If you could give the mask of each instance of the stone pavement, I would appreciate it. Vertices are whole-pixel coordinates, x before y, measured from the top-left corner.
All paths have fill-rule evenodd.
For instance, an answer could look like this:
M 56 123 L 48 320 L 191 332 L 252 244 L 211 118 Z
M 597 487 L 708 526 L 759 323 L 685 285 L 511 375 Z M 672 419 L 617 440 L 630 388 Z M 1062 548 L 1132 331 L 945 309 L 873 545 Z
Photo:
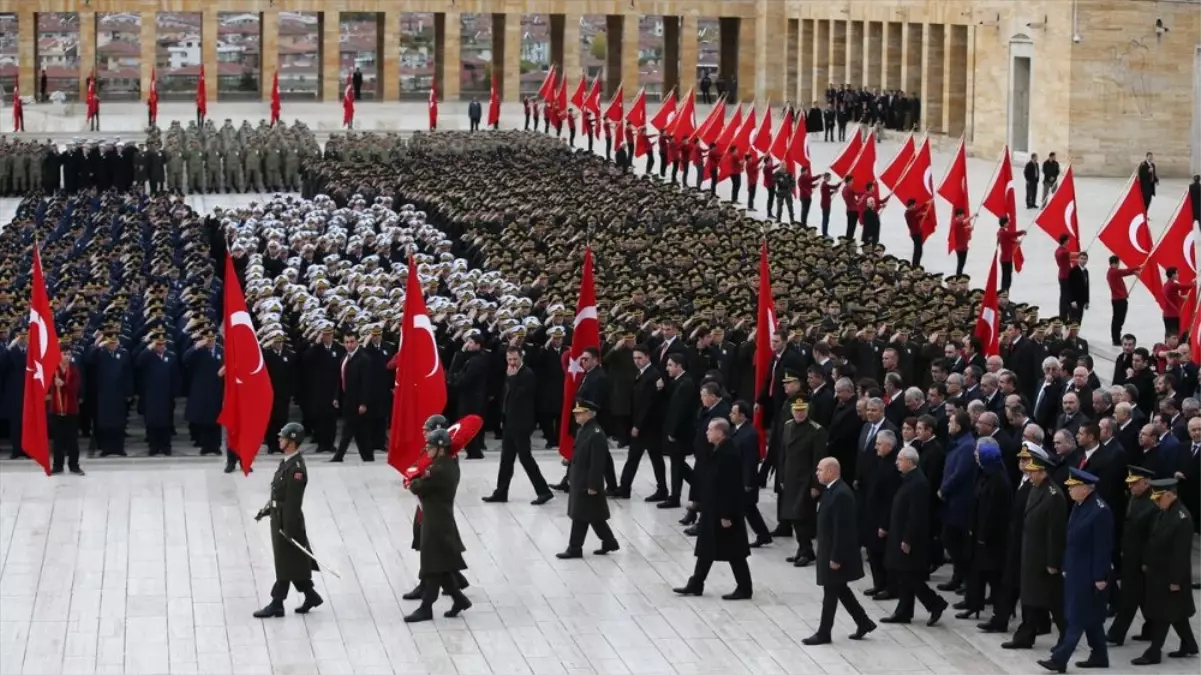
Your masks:
M 88 476 L 47 478 L 26 465 L 0 465 L 0 675 L 223 673 L 314 675 L 541 673 L 705 673 L 956 674 L 1035 673 L 1052 640 L 1044 636 L 1034 651 L 1002 651 L 1003 636 L 978 634 L 973 623 L 946 615 L 939 627 L 927 628 L 922 611 L 911 626 L 882 626 L 864 642 L 846 640 L 853 627 L 845 611 L 839 612 L 832 646 L 805 647 L 799 641 L 813 632 L 821 610 L 813 568 L 797 569 L 784 562 L 793 545 L 782 541 L 756 551 L 750 560 L 756 587 L 753 601 L 732 603 L 719 600 L 734 585 L 727 566 L 716 564 L 703 598 L 679 598 L 670 591 L 691 574 L 693 543 L 675 522 L 681 510 L 662 511 L 641 501 L 653 488 L 644 466 L 632 500 L 610 502 L 621 551 L 604 557 L 557 561 L 567 537 L 566 498 L 560 495 L 544 507 L 530 507 L 531 488 L 519 473 L 507 505 L 481 504 L 480 497 L 491 492 L 497 469 L 496 452 L 481 461 L 464 461 L 457 515 L 467 550 L 470 608 L 460 619 L 444 619 L 447 600 L 440 601 L 434 622 L 407 626 L 401 618 L 417 604 L 399 599 L 414 584 L 419 560 L 410 547 L 415 500 L 385 463 L 332 465 L 312 456 L 305 511 L 314 553 L 341 576 L 315 575 L 326 604 L 309 615 L 262 621 L 250 615 L 265 603 L 273 578 L 268 526 L 252 519 L 266 498 L 275 458 L 260 456 L 259 470 L 246 477 L 171 459 L 156 468 L 84 464 Z M 1130 672 L 1141 642 L 1109 651 L 1114 672 Z M 1148 673 L 1196 673 L 1196 658 L 1166 661 Z M 544 451 L 538 461 L 546 476 L 559 478 L 562 467 Z M 864 598 L 869 614 L 879 619 L 894 605 Z M 773 521 L 774 501 L 765 493 L 760 508 Z M 300 604 L 294 592 L 286 605 Z

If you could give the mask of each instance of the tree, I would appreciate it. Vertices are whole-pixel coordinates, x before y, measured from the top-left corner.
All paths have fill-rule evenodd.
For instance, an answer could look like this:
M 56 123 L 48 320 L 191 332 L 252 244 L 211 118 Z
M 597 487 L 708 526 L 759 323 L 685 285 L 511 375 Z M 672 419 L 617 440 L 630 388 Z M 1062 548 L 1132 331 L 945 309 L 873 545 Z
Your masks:
M 590 48 L 590 53 L 595 59 L 603 61 L 606 59 L 607 51 L 607 37 L 605 33 L 597 33 L 593 38 Z

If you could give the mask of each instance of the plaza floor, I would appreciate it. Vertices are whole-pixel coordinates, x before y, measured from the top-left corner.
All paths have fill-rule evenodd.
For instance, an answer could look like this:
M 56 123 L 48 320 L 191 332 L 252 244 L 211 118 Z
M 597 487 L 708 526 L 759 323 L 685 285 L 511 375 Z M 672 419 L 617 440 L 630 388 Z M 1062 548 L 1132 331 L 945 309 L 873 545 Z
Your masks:
M 939 626 L 928 629 L 921 609 L 913 625 L 883 625 L 862 643 L 846 640 L 854 625 L 840 610 L 832 646 L 806 647 L 799 642 L 814 631 L 821 610 L 813 568 L 797 569 L 784 561 L 793 545 L 781 541 L 754 552 L 751 561 L 756 596 L 748 602 L 721 601 L 734 583 L 726 565 L 716 565 L 702 598 L 677 598 L 670 589 L 685 582 L 693 566 L 692 542 L 675 522 L 681 510 L 663 511 L 641 501 L 652 489 L 645 465 L 632 500 L 609 502 L 621 550 L 606 557 L 558 561 L 567 538 L 566 497 L 560 496 L 540 508 L 527 504 L 533 492 L 519 471 L 508 504 L 482 504 L 496 480 L 496 452 L 483 461 L 464 461 L 456 515 L 466 545 L 472 607 L 456 620 L 441 617 L 448 601 L 441 600 L 432 623 L 405 624 L 402 617 L 417 605 L 399 598 L 415 583 L 418 555 L 409 549 L 415 499 L 401 487 L 399 475 L 381 462 L 334 465 L 312 456 L 304 511 L 314 553 L 331 570 L 315 575 L 326 604 L 308 615 L 261 621 L 250 615 L 265 603 L 273 578 L 268 526 L 252 519 L 266 498 L 275 458 L 263 457 L 249 478 L 173 459 L 155 466 L 85 462 L 88 476 L 47 478 L 25 465 L 0 465 L 0 675 L 185 674 L 365 675 L 391 673 L 483 674 L 490 673 L 800 674 L 907 673 L 972 674 L 1041 672 L 1034 660 L 1045 657 L 1051 641 L 1044 636 L 1034 651 L 1014 652 L 999 648 L 1004 636 L 978 634 L 972 621 L 956 620 L 949 611 Z M 1141 642 L 1110 650 L 1113 672 L 1129 672 Z M 1149 673 L 1196 673 L 1198 660 L 1168 659 Z M 538 452 L 543 474 L 556 479 L 562 470 L 552 453 Z M 894 605 L 863 598 L 866 609 L 878 620 Z M 775 504 L 766 494 L 761 507 L 771 521 Z M 294 592 L 287 607 L 300 604 Z

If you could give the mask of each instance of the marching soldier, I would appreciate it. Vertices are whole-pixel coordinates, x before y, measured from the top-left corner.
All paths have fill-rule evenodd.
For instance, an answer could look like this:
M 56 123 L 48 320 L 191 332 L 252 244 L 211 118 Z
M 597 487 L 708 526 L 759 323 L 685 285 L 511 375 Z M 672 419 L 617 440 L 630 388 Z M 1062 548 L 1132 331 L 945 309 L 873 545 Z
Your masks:
M 1063 636 L 1065 628 L 1062 612 L 1062 569 L 1064 550 L 1064 530 L 1067 519 L 1067 503 L 1062 491 L 1050 478 L 1049 472 L 1058 466 L 1058 461 L 1037 447 L 1031 447 L 1025 470 L 1033 486 L 1027 500 L 1022 534 L 1020 596 L 1022 608 L 1022 619 L 1012 639 L 1000 645 L 1006 649 L 1029 649 L 1033 647 L 1038 627 L 1047 623 L 1048 613 Z
M 820 491 L 816 482 L 815 473 L 818 462 L 825 453 L 827 442 L 827 431 L 808 417 L 809 404 L 797 395 L 790 404 L 790 419 L 782 423 L 778 476 L 778 497 L 783 503 L 779 515 L 781 520 L 791 523 L 797 540 L 797 550 L 788 561 L 797 567 L 804 567 L 812 563 L 815 558 L 812 540 L 816 533 L 816 506 Z
M 1159 512 L 1151 496 L 1151 481 L 1154 477 L 1154 471 L 1138 466 L 1130 465 L 1128 469 L 1128 475 L 1125 481 L 1130 493 L 1124 525 L 1121 529 L 1121 572 L 1117 614 L 1107 634 L 1107 641 L 1119 646 L 1124 643 L 1126 635 L 1136 612 L 1144 607 L 1146 581 L 1143 567 L 1148 538 Z M 1148 638 L 1146 626 L 1139 637 Z M 1146 610 L 1143 618 L 1146 622 Z
M 608 440 L 596 419 L 600 409 L 596 403 L 584 400 L 577 400 L 572 412 L 578 427 L 573 444 L 573 455 L 569 470 L 569 492 L 568 515 L 572 522 L 567 550 L 556 554 L 559 559 L 583 558 L 582 547 L 590 525 L 603 544 L 593 554 L 600 555 L 619 550 L 620 546 L 607 523 L 609 511 L 605 493 L 605 473 L 609 458 Z
M 1175 630 L 1181 641 L 1181 648 L 1167 655 L 1173 659 L 1198 655 L 1198 643 L 1190 620 L 1197 612 L 1191 590 L 1193 526 L 1191 518 L 1178 496 L 1178 482 L 1175 477 L 1151 481 L 1152 499 L 1160 511 L 1149 535 L 1143 566 L 1146 582 L 1146 597 L 1144 612 L 1149 625 L 1150 643 L 1143 654 L 1131 662 L 1135 665 L 1159 664 L 1169 627 Z
M 303 427 L 297 423 L 289 423 L 279 432 L 279 449 L 285 454 L 272 479 L 270 501 L 256 514 L 255 521 L 269 516 L 276 580 L 271 591 L 271 602 L 253 614 L 255 618 L 284 617 L 283 601 L 288 597 L 289 584 L 305 595 L 303 604 L 295 609 L 295 613 L 304 614 L 323 604 L 323 598 L 315 591 L 311 573 L 320 570 L 316 560 L 305 554 L 311 551 L 304 520 L 303 501 L 308 479 L 307 469 L 299 448 L 303 438 Z

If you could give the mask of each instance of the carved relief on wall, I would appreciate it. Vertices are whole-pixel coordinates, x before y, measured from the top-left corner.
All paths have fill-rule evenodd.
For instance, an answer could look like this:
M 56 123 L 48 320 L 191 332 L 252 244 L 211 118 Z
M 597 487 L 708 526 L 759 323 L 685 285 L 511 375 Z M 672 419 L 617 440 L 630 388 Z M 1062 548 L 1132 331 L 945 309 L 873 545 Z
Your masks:
M 1154 116 L 1154 86 L 1153 82 L 1154 58 L 1151 49 L 1154 39 L 1154 34 L 1136 39 L 1132 39 L 1123 45 L 1111 47 L 1107 50 L 1108 57 L 1093 66 L 1094 95 L 1118 115 L 1133 115 L 1147 120 Z

